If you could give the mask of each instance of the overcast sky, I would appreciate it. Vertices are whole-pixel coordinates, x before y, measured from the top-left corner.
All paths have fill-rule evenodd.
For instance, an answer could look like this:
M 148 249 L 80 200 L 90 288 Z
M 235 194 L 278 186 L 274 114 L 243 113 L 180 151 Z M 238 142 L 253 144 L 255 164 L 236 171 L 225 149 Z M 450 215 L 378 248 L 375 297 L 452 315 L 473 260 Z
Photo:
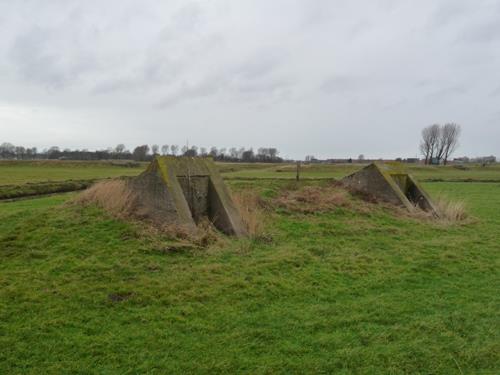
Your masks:
M 123 143 L 130 148 L 140 144 L 169 144 L 228 147 L 277 147 L 283 156 L 302 158 L 309 153 L 319 157 L 355 157 L 362 153 L 369 157 L 413 157 L 417 155 L 420 130 L 431 123 L 456 122 L 462 125 L 463 133 L 457 155 L 500 155 L 500 0 L 230 0 L 180 1 L 108 0 L 104 1 L 36 0 L 0 0 L 0 142 L 43 148 L 53 146 L 96 149 Z

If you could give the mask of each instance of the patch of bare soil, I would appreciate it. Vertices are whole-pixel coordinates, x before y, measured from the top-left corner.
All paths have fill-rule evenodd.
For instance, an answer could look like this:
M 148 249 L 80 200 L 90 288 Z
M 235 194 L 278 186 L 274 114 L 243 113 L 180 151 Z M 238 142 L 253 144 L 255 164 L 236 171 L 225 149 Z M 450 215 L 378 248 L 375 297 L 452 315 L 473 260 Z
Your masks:
M 116 303 L 125 301 L 129 299 L 133 296 L 134 293 L 130 292 L 118 292 L 116 293 L 112 293 L 108 295 L 108 299 L 112 302 Z

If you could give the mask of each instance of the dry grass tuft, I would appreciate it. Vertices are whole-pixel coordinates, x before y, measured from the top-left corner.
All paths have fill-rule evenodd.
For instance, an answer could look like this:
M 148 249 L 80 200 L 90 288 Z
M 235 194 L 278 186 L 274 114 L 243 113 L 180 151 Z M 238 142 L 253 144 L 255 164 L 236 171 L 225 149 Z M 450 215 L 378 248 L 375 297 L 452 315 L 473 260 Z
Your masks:
M 346 190 L 333 186 L 327 187 L 311 186 L 307 186 L 294 191 L 284 191 L 282 195 L 275 200 L 276 205 L 287 210 L 295 212 L 306 213 L 304 214 L 330 211 L 339 207 L 350 207 L 351 205 L 349 194 Z
M 262 200 L 256 192 L 252 191 L 243 191 L 232 194 L 233 200 L 242 218 L 242 220 L 250 236 L 257 236 L 263 233 L 264 226 L 264 216 L 262 208 L 263 204 Z
M 221 233 L 217 230 L 213 224 L 208 218 L 205 218 L 197 224 L 197 232 L 190 237 L 191 241 L 201 248 L 207 248 L 215 244 L 220 242 L 224 242 Z
M 437 217 L 434 213 L 417 208 L 411 212 L 406 209 L 407 208 L 394 206 L 390 204 L 385 204 L 385 207 L 389 209 L 397 216 L 407 218 L 411 218 L 430 223 L 431 224 L 441 226 L 449 226 L 461 224 L 469 224 L 475 220 L 468 214 L 465 202 L 461 201 L 453 201 L 443 196 L 439 196 L 433 200 L 433 201 L 438 213 Z
M 457 223 L 466 221 L 469 217 L 466 205 L 464 201 L 453 201 L 446 198 L 442 196 L 438 196 L 434 201 L 435 204 L 439 213 L 439 219 L 441 222 L 452 223 Z
M 94 204 L 107 211 L 114 216 L 121 218 L 129 218 L 133 216 L 138 204 L 138 198 L 136 194 L 127 187 L 126 181 L 117 179 L 102 181 L 95 184 L 76 197 L 73 202 L 77 204 L 86 205 Z

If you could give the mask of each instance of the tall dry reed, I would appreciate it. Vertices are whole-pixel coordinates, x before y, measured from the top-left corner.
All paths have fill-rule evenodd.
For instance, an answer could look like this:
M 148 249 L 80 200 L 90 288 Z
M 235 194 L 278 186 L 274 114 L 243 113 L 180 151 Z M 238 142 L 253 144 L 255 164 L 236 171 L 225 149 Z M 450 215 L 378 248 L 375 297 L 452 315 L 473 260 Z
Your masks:
M 264 216 L 260 197 L 255 191 L 243 191 L 232 194 L 233 200 L 242 218 L 242 220 L 250 236 L 255 236 L 261 234 L 264 228 Z
M 126 181 L 117 179 L 102 181 L 95 184 L 83 192 L 75 198 L 74 202 L 83 205 L 94 204 L 115 216 L 122 218 L 127 218 L 133 216 L 133 215 L 138 203 L 137 195 L 127 187 Z

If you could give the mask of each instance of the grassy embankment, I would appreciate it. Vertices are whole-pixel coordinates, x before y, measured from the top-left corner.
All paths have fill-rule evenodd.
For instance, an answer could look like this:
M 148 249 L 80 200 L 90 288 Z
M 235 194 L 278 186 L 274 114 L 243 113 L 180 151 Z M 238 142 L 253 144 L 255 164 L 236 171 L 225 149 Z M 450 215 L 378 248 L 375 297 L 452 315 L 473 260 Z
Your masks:
M 425 183 L 431 193 L 465 200 L 474 219 L 466 224 L 446 226 L 406 216 L 353 199 L 355 210 L 346 205 L 314 215 L 271 205 L 266 214 L 266 234 L 254 240 L 226 240 L 205 250 L 173 252 L 168 249 L 168 241 L 144 232 L 134 224 L 114 219 L 97 209 L 63 205 L 70 195 L 0 204 L 0 373 L 30 372 L 120 373 L 127 372 L 184 373 L 188 372 L 305 373 L 460 373 L 491 374 L 500 372 L 499 293 L 500 183 Z M 265 200 L 272 202 L 289 183 L 277 181 L 233 181 L 229 181 L 233 190 L 257 189 Z

